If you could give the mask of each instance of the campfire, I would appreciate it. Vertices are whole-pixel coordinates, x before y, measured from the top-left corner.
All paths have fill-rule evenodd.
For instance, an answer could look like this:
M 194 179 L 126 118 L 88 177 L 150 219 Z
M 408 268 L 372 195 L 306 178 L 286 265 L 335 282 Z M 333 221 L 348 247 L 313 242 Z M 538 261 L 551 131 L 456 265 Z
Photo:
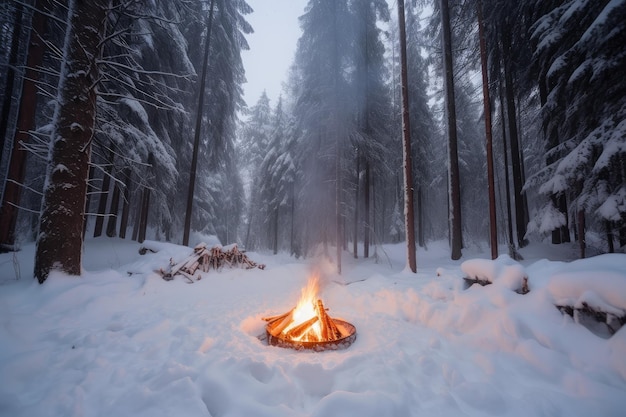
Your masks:
M 302 289 L 302 295 L 295 308 L 286 313 L 264 318 L 267 323 L 266 328 L 267 340 L 270 345 L 300 350 L 305 349 L 318 351 L 344 349 L 351 345 L 356 338 L 356 328 L 351 324 L 345 321 L 333 318 L 328 315 L 321 299 L 318 298 L 319 276 L 313 276 L 309 281 L 306 287 Z

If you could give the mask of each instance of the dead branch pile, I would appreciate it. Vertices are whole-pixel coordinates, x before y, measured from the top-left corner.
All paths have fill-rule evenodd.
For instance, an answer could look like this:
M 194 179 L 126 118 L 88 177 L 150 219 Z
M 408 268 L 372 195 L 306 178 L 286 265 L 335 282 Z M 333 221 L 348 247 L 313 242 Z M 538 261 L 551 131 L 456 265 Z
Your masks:
M 170 259 L 170 264 L 168 270 L 160 269 L 159 272 L 165 280 L 171 280 L 176 275 L 180 275 L 192 282 L 197 271 L 206 272 L 210 269 L 220 270 L 223 266 L 251 269 L 254 268 L 265 269 L 265 264 L 258 264 L 247 257 L 243 252 L 239 250 L 236 244 L 231 245 L 224 247 L 218 245 L 208 248 L 206 243 L 200 243 L 194 249 L 192 254 L 182 261 L 177 263 Z

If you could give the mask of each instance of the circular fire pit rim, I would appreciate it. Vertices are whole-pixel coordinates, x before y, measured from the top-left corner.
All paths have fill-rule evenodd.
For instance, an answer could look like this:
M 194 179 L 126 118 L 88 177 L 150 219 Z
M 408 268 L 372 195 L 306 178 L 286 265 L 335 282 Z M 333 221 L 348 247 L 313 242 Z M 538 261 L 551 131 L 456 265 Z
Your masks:
M 333 318 L 332 320 L 343 327 L 348 330 L 347 335 L 338 339 L 329 341 L 296 341 L 283 338 L 273 335 L 271 331 L 272 327 L 276 323 L 268 323 L 266 326 L 266 333 L 268 345 L 284 348 L 288 348 L 296 350 L 310 350 L 314 351 L 337 350 L 347 349 L 356 339 L 356 327 L 352 324 L 344 320 Z

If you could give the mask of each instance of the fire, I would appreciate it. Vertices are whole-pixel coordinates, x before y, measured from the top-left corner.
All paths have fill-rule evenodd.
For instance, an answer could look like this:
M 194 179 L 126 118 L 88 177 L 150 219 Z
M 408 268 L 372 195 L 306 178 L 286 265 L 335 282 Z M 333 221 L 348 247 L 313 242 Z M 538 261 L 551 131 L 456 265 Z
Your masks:
M 322 301 L 319 297 L 320 285 L 320 274 L 312 274 L 301 292 L 301 296 L 295 308 L 286 313 L 264 318 L 267 322 L 266 329 L 268 344 L 275 346 L 291 348 L 296 350 L 307 349 L 318 351 L 330 349 L 345 349 L 356 339 L 356 328 L 351 324 L 343 320 L 331 318 L 327 313 Z
M 318 316 L 317 307 L 317 300 L 319 289 L 319 274 L 314 274 L 309 279 L 306 286 L 301 291 L 301 296 L 296 306 L 291 313 L 291 321 L 281 333 L 285 335 L 291 330 L 296 327 Z M 311 325 L 309 330 L 301 335 L 294 335 L 291 340 L 302 341 L 318 341 L 322 339 L 322 329 L 319 319 Z

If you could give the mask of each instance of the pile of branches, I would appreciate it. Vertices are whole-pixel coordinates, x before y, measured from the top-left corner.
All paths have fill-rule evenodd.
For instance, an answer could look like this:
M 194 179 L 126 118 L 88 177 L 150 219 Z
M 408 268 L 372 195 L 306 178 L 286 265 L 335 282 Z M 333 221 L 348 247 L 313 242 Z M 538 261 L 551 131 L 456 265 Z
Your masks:
M 258 264 L 247 257 L 244 252 L 240 251 L 235 243 L 226 247 L 218 245 L 208 248 L 206 243 L 200 243 L 193 249 L 193 253 L 188 257 L 182 261 L 177 263 L 170 259 L 170 264 L 168 270 L 160 269 L 159 272 L 164 280 L 172 280 L 175 275 L 181 275 L 191 282 L 194 282 L 194 277 L 198 271 L 207 273 L 211 268 L 217 270 L 225 266 L 249 269 L 255 268 L 264 269 L 265 264 Z M 197 281 L 202 277 L 198 274 Z

